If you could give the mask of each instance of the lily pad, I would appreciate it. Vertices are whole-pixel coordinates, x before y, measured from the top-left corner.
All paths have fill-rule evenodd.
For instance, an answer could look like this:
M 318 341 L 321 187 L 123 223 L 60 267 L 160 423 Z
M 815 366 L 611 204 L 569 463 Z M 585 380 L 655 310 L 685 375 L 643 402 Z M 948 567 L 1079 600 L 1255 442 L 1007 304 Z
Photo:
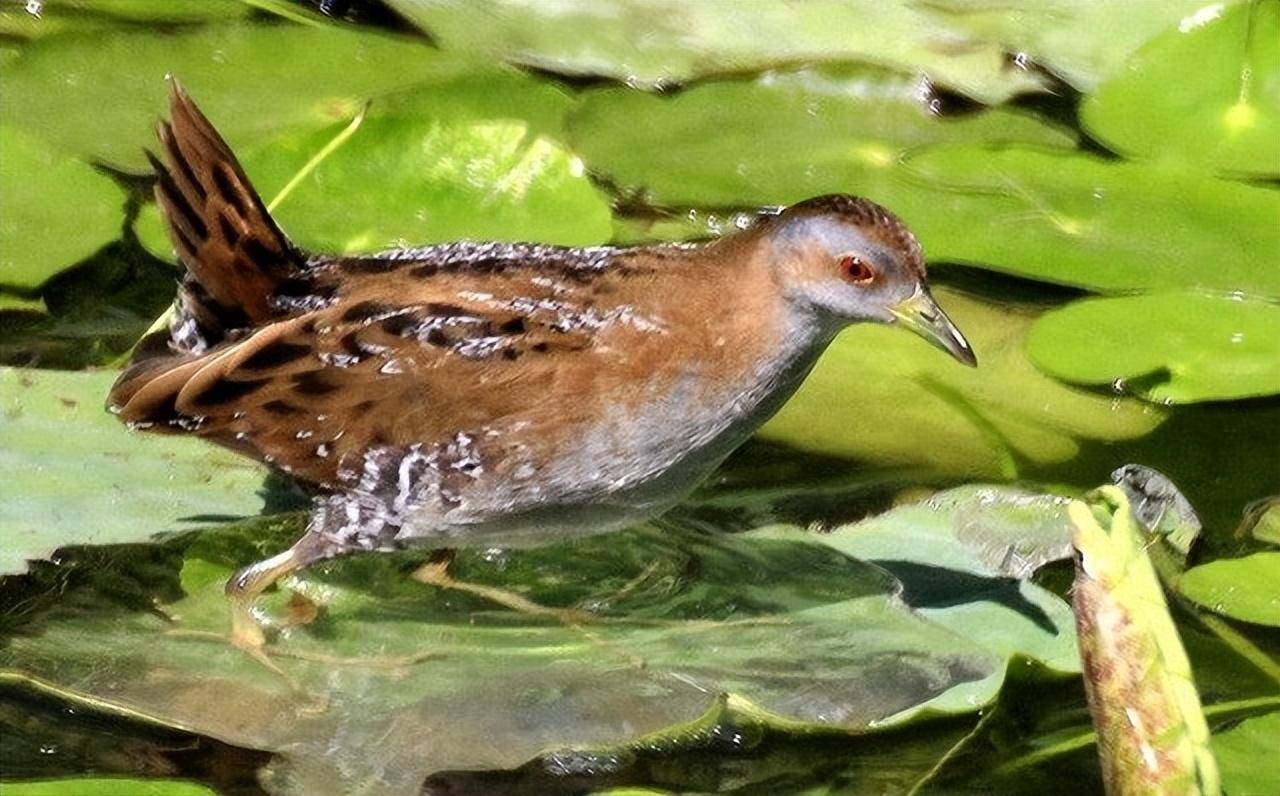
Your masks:
M 953 118 L 934 115 L 916 77 L 884 70 L 846 67 L 770 74 L 754 80 L 702 84 L 668 97 L 619 88 L 590 91 L 567 122 L 571 143 L 591 167 L 627 194 L 638 193 L 664 204 L 726 205 L 786 203 L 829 192 L 849 192 L 875 196 L 896 177 L 905 154 L 923 146 L 944 143 L 1019 143 L 1068 148 L 1075 144 L 1069 133 L 1017 110 L 991 109 Z
M 1046 373 L 1073 383 L 1101 385 L 1122 384 L 1143 398 L 1162 404 L 1245 398 L 1280 393 L 1280 304 L 1259 299 L 1178 292 L 1082 300 L 1045 314 L 1034 325 L 1026 341 L 1030 359 Z
M 570 100 L 561 91 L 523 76 L 489 72 L 470 75 L 380 101 L 354 131 L 297 182 L 292 182 L 314 156 L 346 129 L 346 124 L 285 133 L 241 156 L 247 172 L 267 200 L 291 185 L 275 212 L 282 226 L 300 245 L 319 251 L 342 252 L 367 251 L 465 238 L 539 241 L 581 245 L 602 243 L 612 233 L 608 203 L 586 178 L 580 162 L 551 139 Z M 155 253 L 173 257 L 155 206 L 147 207 L 138 224 L 139 237 Z
M 288 541 L 297 523 L 254 524 L 204 533 L 182 552 L 181 596 L 156 610 L 142 597 L 132 611 L 96 595 L 99 587 L 130 594 L 147 586 L 119 581 L 155 571 L 130 563 L 129 556 L 156 556 L 141 547 L 100 549 L 85 564 L 88 572 L 113 572 L 111 583 L 75 577 L 77 610 L 23 616 L 31 632 L 13 637 L 0 653 L 0 666 L 97 701 L 244 746 L 276 751 L 283 757 L 270 776 L 280 792 L 348 791 L 356 782 L 380 790 L 416 788 L 428 773 L 445 769 L 514 767 L 547 748 L 620 745 L 658 729 L 697 719 L 724 691 L 738 694 L 778 721 L 827 730 L 854 729 L 940 700 L 959 687 L 973 700 L 954 707 L 969 710 L 994 696 L 994 689 L 973 690 L 1004 665 L 1004 656 L 911 612 L 897 597 L 897 585 L 885 572 L 814 541 L 751 535 L 716 538 L 669 525 L 502 555 L 465 553 L 454 563 L 454 577 L 513 590 L 538 603 L 595 610 L 601 618 L 580 628 L 508 612 L 468 595 L 431 589 L 405 578 L 421 555 L 356 556 L 302 572 L 288 586 L 320 606 L 317 620 L 284 627 L 271 652 L 307 693 L 291 692 L 280 677 L 220 641 L 164 633 L 168 629 L 223 632 L 227 615 L 221 582 L 238 566 Z M 276 617 L 284 613 L 285 596 L 277 593 L 265 606 Z M 61 568 L 77 566 L 74 552 Z
M 1071 556 L 1068 499 L 1002 486 L 966 486 L 942 492 L 920 503 L 898 507 L 876 517 L 826 533 L 807 536 L 858 559 L 874 563 L 892 573 L 904 586 L 903 598 L 917 614 L 952 629 L 987 648 L 1011 657 L 1018 655 L 1034 658 L 1054 671 L 1070 673 L 1080 671 L 1071 610 L 1057 595 L 1027 580 L 1042 565 Z M 988 682 L 972 684 L 973 693 L 953 692 L 951 704 L 960 710 L 983 702 L 1003 684 L 1004 668 L 990 674 Z M 791 530 L 788 536 L 806 536 Z
M 932 260 L 965 262 L 1039 280 L 1103 291 L 1146 289 L 1203 289 L 1280 296 L 1280 271 L 1274 255 L 1280 248 L 1280 191 L 1140 164 L 1107 161 L 1079 154 L 1059 154 L 1022 148 L 979 148 L 955 146 L 926 151 L 908 161 L 911 179 L 881 197 L 913 226 Z
M 359 34 L 333 26 L 233 23 L 162 35 L 150 31 L 101 33 L 47 37 L 24 48 L 20 57 L 4 69 L 5 89 L 0 118 L 75 154 L 140 171 L 145 169 L 144 147 L 154 147 L 154 125 L 166 109 L 166 74 L 178 77 L 235 148 L 258 141 L 283 128 L 302 124 L 323 125 L 350 118 L 369 98 L 468 69 L 455 58 L 446 58 L 417 41 L 369 33 Z
M 1275 739 L 1280 736 L 1280 710 L 1265 715 L 1244 720 L 1237 725 L 1213 736 L 1213 750 L 1221 767 L 1224 790 L 1230 796 L 1269 796 L 1280 791 L 1280 758 L 1275 753 Z
M 989 103 L 998 103 L 1014 94 L 1043 88 L 1043 80 L 1030 71 L 1009 68 L 1001 41 L 971 35 L 952 19 L 910 2 L 815 0 L 798 4 L 774 0 L 759 0 L 747 5 L 726 2 L 688 3 L 677 0 L 570 0 L 552 6 L 504 0 L 389 0 L 389 5 L 447 48 L 483 53 L 561 73 L 609 77 L 635 85 L 655 87 L 720 73 L 740 73 L 800 62 L 850 61 L 871 63 L 927 75 L 933 82 Z
M 1234 559 L 1222 559 L 1194 567 L 1186 572 L 1179 581 L 1179 588 L 1183 595 L 1211 611 L 1238 620 L 1280 628 L 1280 552 L 1265 551 Z
M 159 534 L 201 527 L 219 519 L 259 514 L 265 505 L 260 491 L 266 471 L 247 460 L 194 439 L 168 438 L 132 434 L 101 407 L 116 373 L 73 373 L 0 368 L 0 469 L 6 482 L 5 497 L 0 503 L 0 535 L 5 541 L 0 557 L 0 575 L 26 571 L 28 561 L 48 557 L 55 549 L 71 544 L 104 544 L 151 539 Z
M 88 256 L 120 234 L 124 219 L 124 195 L 111 179 L 84 163 L 50 149 L 33 137 L 7 126 L 0 126 L 0 246 L 0 284 L 20 288 L 31 288 L 39 285 L 51 275 Z
M 1266 2 L 1232 6 L 1212 5 L 1145 45 L 1128 63 L 1126 69 L 1089 96 L 1081 108 L 1082 123 L 1103 143 L 1126 156 L 1174 161 L 1181 165 L 1257 177 L 1280 177 L 1280 45 L 1280 5 Z
M 868 324 L 852 327 L 837 338 L 799 392 L 763 430 L 764 436 L 816 452 L 857 458 L 882 467 L 909 466 L 934 474 L 978 478 L 1015 478 L 1023 467 L 1068 461 L 1077 454 L 1085 440 L 1128 440 L 1149 433 L 1165 419 L 1159 410 L 1080 391 L 1043 375 L 1026 358 L 1022 349 L 1035 312 L 991 303 L 941 288 L 935 291 L 942 306 L 970 338 L 981 365 L 967 370 L 901 329 Z

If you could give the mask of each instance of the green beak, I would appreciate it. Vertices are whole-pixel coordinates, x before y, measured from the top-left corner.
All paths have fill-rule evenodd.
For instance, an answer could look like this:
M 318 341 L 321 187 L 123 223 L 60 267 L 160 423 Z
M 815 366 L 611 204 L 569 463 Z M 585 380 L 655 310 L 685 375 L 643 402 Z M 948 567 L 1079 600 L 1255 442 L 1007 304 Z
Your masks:
M 976 367 L 977 361 L 975 353 L 963 335 L 937 304 L 927 290 L 922 286 L 913 295 L 896 306 L 891 311 L 897 322 L 919 335 L 937 347 L 949 353 L 954 359 L 970 367 Z

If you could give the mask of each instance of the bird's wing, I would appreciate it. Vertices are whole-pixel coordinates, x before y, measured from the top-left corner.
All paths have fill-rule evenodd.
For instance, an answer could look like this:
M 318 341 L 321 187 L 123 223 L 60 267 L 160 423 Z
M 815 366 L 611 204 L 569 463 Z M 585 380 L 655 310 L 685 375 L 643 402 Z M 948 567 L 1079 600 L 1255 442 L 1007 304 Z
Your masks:
M 442 441 L 459 433 L 482 434 L 522 424 L 526 427 L 553 419 L 563 427 L 593 411 L 587 400 L 597 401 L 626 388 L 629 368 L 644 366 L 645 351 L 658 352 L 665 330 L 660 321 L 586 284 L 567 285 L 519 272 L 509 276 L 440 275 L 415 281 L 390 271 L 343 279 L 340 300 L 256 329 L 251 335 L 200 356 L 175 357 L 170 368 L 147 374 L 147 383 L 120 393 L 128 398 L 119 410 L 127 421 L 177 425 L 317 483 L 336 487 L 344 484 L 343 470 L 371 449 Z

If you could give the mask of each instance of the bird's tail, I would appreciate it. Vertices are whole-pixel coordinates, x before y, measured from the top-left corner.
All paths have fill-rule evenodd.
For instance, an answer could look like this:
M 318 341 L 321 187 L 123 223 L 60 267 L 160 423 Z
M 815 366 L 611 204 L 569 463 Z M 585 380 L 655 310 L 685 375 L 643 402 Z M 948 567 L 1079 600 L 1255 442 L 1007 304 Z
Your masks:
M 282 282 L 300 274 L 306 259 L 278 227 L 225 141 L 176 80 L 171 80 L 170 121 L 160 123 L 157 130 L 162 157 L 146 152 L 156 174 L 155 195 L 175 251 L 185 269 L 168 329 L 148 336 L 135 350 L 131 363 L 114 386 L 108 403 L 114 408 L 124 407 L 143 388 L 153 391 L 158 381 L 171 381 L 186 368 L 225 341 L 279 316 L 270 301 Z M 147 423 L 160 418 L 140 416 L 126 419 Z

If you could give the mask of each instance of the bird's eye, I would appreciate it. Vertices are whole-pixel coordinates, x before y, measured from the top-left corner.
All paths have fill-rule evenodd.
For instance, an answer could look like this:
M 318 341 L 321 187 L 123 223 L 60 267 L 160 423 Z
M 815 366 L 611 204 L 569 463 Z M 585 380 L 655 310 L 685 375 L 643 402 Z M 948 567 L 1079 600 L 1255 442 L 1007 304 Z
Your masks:
M 845 278 L 854 283 L 859 284 L 867 283 L 873 279 L 875 274 L 871 266 L 859 257 L 852 255 L 846 255 L 840 259 L 840 269 Z

